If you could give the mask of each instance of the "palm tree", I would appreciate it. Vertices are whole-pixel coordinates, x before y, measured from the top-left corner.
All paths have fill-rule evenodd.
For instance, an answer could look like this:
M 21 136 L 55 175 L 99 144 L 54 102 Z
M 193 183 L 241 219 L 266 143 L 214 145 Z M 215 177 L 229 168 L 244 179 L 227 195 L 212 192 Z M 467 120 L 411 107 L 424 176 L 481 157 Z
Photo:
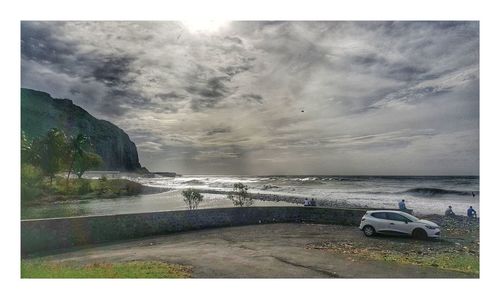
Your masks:
M 52 185 L 52 181 L 56 173 L 61 169 L 64 164 L 63 162 L 67 152 L 67 140 L 64 132 L 56 128 L 52 128 L 43 138 L 35 138 L 31 144 L 33 152 L 37 154 L 37 161 L 44 174 L 50 177 L 50 182 Z
M 76 156 L 81 157 L 84 155 L 85 150 L 84 150 L 89 140 L 88 137 L 84 136 L 84 135 L 80 133 L 75 137 L 70 139 L 70 153 L 71 159 L 69 167 L 68 172 L 66 183 L 67 186 L 68 184 L 69 178 L 71 171 L 72 171 L 75 160 L 78 157 Z

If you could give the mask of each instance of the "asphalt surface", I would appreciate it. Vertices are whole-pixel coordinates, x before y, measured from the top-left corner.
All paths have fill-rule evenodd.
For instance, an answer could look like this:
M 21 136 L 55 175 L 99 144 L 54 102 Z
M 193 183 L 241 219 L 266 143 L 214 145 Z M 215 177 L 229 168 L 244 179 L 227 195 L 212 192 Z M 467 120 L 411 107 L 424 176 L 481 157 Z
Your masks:
M 434 278 L 438 277 L 447 278 L 470 277 L 466 274 L 452 271 L 446 271 L 431 267 L 399 264 L 385 261 L 351 260 L 349 256 L 335 254 L 331 252 L 306 248 L 308 244 L 328 241 L 349 240 L 368 240 L 357 227 L 333 225 L 307 224 L 263 224 L 257 225 L 201 230 L 99 245 L 88 246 L 62 251 L 55 251 L 41 258 L 48 261 L 65 262 L 73 262 L 85 264 L 97 262 L 119 262 L 137 260 L 152 260 L 192 266 L 194 278 Z

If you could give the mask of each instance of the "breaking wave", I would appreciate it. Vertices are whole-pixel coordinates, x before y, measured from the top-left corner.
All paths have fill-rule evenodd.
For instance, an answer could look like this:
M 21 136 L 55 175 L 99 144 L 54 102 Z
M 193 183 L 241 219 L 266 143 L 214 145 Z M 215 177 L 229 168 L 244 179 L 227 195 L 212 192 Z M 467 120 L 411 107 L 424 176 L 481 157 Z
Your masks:
M 478 195 L 479 192 L 475 191 L 468 191 L 452 190 L 436 188 L 414 188 L 407 190 L 402 193 L 405 193 L 418 196 L 432 196 L 449 195 L 453 195 L 470 196 L 474 195 Z

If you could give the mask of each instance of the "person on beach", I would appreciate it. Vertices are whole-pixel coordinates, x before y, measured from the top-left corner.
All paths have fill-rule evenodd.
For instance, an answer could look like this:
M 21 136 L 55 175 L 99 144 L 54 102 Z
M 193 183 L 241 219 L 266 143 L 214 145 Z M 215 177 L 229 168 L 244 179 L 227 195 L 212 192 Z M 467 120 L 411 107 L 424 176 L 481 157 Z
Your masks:
M 316 202 L 314 198 L 312 198 L 310 202 L 311 207 L 312 206 L 316 206 Z
M 452 206 L 449 206 L 447 210 L 445 212 L 445 216 L 451 217 L 455 216 L 455 214 L 452 210 Z
M 311 204 L 308 198 L 305 198 L 304 202 L 304 206 L 310 206 Z
M 402 211 L 406 211 L 406 208 L 405 201 L 403 198 L 398 204 L 400 210 Z
M 467 211 L 467 217 L 468 221 L 472 220 L 472 219 L 477 217 L 477 213 L 472 207 L 471 205 Z

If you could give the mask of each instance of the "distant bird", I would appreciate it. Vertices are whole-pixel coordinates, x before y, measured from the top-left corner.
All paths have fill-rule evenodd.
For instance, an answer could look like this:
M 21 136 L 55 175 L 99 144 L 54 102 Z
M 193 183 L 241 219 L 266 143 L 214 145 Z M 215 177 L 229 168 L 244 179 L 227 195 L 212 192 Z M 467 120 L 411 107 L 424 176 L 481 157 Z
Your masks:
M 305 110 L 301 110 L 302 114 L 304 111 Z

